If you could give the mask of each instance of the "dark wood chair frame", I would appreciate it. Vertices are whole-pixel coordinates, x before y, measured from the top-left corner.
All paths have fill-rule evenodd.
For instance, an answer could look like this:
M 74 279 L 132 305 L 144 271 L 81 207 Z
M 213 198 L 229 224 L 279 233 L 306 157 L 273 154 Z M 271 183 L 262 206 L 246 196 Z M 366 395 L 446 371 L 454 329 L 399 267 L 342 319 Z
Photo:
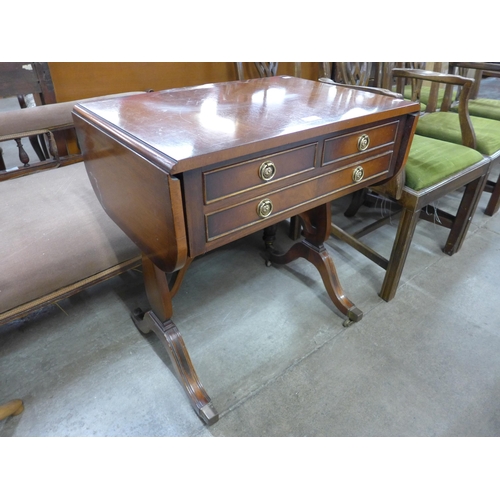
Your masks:
M 460 249 L 463 243 L 487 179 L 490 167 L 490 158 L 485 159 L 456 174 L 434 185 L 416 192 L 406 186 L 401 188 L 401 184 L 382 185 L 375 189 L 377 198 L 382 194 L 390 199 L 390 205 L 401 213 L 396 236 L 389 260 L 361 241 L 362 237 L 385 224 L 396 214 L 394 213 L 375 222 L 354 234 L 349 234 L 338 226 L 332 223 L 331 234 L 345 242 L 367 257 L 386 271 L 379 296 L 388 302 L 395 296 L 417 223 L 422 218 L 451 229 L 443 250 L 447 255 L 452 255 Z M 450 97 L 454 85 L 461 86 L 463 90 L 460 97 L 459 110 L 462 133 L 463 145 L 475 148 L 475 135 L 468 115 L 467 102 L 469 93 L 474 82 L 472 79 L 415 69 L 393 69 L 392 75 L 399 78 L 411 80 L 415 86 L 413 94 L 417 97 L 423 80 L 448 85 Z M 465 187 L 457 213 L 453 215 L 434 208 L 431 204 L 446 194 L 457 190 Z M 364 191 L 365 199 L 370 196 L 370 192 Z M 377 92 L 377 89 L 370 88 L 369 92 Z

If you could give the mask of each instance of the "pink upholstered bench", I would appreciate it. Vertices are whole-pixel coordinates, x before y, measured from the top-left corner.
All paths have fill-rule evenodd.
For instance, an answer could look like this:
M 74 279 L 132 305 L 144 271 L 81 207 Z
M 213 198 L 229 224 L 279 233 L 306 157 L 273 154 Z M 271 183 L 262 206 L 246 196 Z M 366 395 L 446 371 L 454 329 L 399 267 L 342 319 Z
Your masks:
M 14 171 L 0 172 L 0 324 L 19 318 L 40 307 L 76 293 L 85 287 L 94 284 L 140 264 L 140 252 L 135 245 L 104 212 L 93 191 L 83 163 L 77 153 L 78 162 L 67 165 L 63 164 L 72 161 L 69 155 L 40 164 L 40 168 L 22 167 Z M 0 139 L 18 134 L 27 137 L 31 132 L 54 131 L 72 127 L 71 111 L 75 102 L 56 104 L 5 112 L 0 114 Z

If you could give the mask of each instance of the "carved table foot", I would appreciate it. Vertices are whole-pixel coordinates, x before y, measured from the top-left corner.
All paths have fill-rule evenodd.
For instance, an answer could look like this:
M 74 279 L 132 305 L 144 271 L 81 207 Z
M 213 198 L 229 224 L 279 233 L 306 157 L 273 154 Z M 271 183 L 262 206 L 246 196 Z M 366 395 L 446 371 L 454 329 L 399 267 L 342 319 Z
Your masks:
M 143 333 L 148 333 L 152 331 L 156 334 L 166 349 L 173 366 L 178 379 L 182 385 L 196 413 L 206 424 L 210 425 L 218 421 L 219 417 L 218 413 L 213 406 L 210 399 L 198 378 L 186 347 L 181 335 L 175 324 L 170 319 L 162 323 L 153 311 L 149 311 L 145 313 L 138 309 L 134 312 L 132 317 L 138 329 Z
M 300 215 L 304 228 L 305 239 L 295 244 L 285 253 L 279 254 L 272 249 L 267 250 L 266 265 L 270 263 L 281 265 L 286 264 L 300 257 L 304 258 L 313 264 L 319 271 L 328 294 L 334 304 L 347 318 L 342 325 L 347 326 L 362 319 L 363 314 L 346 296 L 341 285 L 332 259 L 323 244 L 329 234 L 330 220 L 330 203 L 322 206 Z
M 329 296 L 335 305 L 347 318 L 342 325 L 347 327 L 354 322 L 360 321 L 364 314 L 347 298 L 339 281 L 333 261 L 324 246 L 316 247 L 305 240 L 293 245 L 285 254 L 278 254 L 271 252 L 267 254 L 269 263 L 281 265 L 286 264 L 300 257 L 304 258 L 313 264 L 319 271 L 323 282 Z

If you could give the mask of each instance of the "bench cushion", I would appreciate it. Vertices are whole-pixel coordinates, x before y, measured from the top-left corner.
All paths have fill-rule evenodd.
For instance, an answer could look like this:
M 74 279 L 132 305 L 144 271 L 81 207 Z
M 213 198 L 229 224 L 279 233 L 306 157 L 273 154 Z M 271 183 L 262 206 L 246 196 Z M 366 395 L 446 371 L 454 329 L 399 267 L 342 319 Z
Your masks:
M 0 314 L 13 308 L 39 298 L 69 285 L 85 279 L 120 263 L 140 256 L 139 250 L 133 243 L 104 212 L 94 193 L 87 175 L 84 164 L 80 163 L 0 182 L 1 213 L 0 236 Z

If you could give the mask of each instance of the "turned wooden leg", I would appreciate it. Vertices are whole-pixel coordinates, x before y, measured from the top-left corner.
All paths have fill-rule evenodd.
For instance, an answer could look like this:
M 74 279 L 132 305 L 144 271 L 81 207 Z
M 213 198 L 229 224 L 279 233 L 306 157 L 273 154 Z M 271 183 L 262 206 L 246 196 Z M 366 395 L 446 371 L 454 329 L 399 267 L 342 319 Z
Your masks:
M 324 246 L 324 242 L 329 236 L 331 217 L 330 204 L 328 203 L 300 215 L 305 239 L 295 244 L 284 254 L 278 254 L 274 252 L 269 252 L 267 257 L 271 263 L 282 265 L 301 257 L 312 263 L 319 271 L 328 294 L 335 305 L 347 318 L 343 326 L 347 326 L 362 319 L 363 314 L 346 296 L 340 283 L 333 260 Z
M 24 411 L 24 406 L 22 400 L 17 399 L 9 401 L 7 404 L 0 405 L 0 420 L 5 419 L 10 416 L 16 416 L 20 414 Z
M 366 199 L 368 189 L 363 189 L 356 191 L 352 194 L 352 198 L 350 203 L 347 209 L 345 210 L 344 215 L 346 217 L 352 217 L 357 214 L 360 208 L 363 204 Z
M 266 249 L 272 248 L 276 239 L 277 229 L 277 225 L 273 225 L 269 226 L 263 230 L 263 238 L 264 244 Z
M 301 228 L 300 218 L 297 216 L 295 216 L 290 219 L 289 234 L 289 238 L 293 240 L 297 240 L 300 238 Z
M 135 324 L 142 333 L 154 332 L 161 341 L 167 352 L 174 368 L 176 376 L 183 387 L 197 415 L 208 425 L 215 423 L 219 417 L 197 375 L 185 344 L 179 331 L 171 319 L 172 313 L 172 297 L 178 289 L 183 278 L 187 267 L 191 261 L 190 259 L 185 267 L 178 273 L 174 285 L 169 285 L 166 274 L 156 267 L 152 261 L 143 255 L 143 271 L 147 296 L 152 309 L 144 313 L 138 309 L 132 315 Z
M 420 216 L 420 210 L 414 211 L 403 209 L 397 232 L 386 271 L 381 291 L 379 295 L 384 300 L 388 302 L 395 296 L 409 250 L 415 229 Z

